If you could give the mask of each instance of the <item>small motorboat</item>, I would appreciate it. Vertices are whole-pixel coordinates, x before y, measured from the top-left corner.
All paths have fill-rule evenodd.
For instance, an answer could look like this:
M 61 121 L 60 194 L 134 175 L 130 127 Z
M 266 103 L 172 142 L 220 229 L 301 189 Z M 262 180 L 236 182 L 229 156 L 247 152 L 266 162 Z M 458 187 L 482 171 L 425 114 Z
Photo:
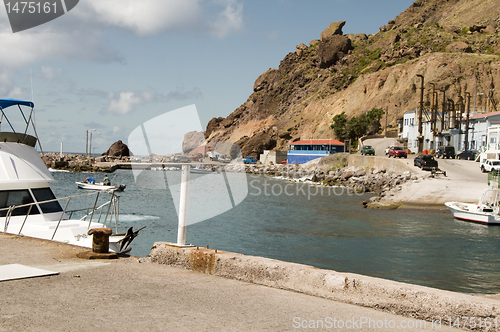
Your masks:
M 214 169 L 216 168 L 205 168 L 201 166 L 197 166 L 195 167 L 190 169 L 190 172 L 196 174 L 211 174 L 216 173 L 218 172 Z
M 103 183 L 90 183 L 82 181 L 76 181 L 75 183 L 77 184 L 78 188 L 83 189 L 93 190 L 110 191 L 123 191 L 126 187 L 127 186 L 123 184 L 117 185 L 106 185 Z
M 445 204 L 450 210 L 455 218 L 463 220 L 481 223 L 491 225 L 500 225 L 499 203 L 500 197 L 500 189 L 489 188 L 484 190 L 477 204 L 457 202 L 446 202 Z

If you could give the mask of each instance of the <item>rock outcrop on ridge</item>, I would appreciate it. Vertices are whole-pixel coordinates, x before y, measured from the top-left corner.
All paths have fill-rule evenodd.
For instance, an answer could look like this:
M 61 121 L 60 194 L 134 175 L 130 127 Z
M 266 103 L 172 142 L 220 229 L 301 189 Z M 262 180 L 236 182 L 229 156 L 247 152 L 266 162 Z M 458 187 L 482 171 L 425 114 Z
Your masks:
M 125 144 L 120 140 L 111 145 L 109 149 L 101 155 L 104 156 L 117 157 L 130 156 L 130 152 L 128 146 Z

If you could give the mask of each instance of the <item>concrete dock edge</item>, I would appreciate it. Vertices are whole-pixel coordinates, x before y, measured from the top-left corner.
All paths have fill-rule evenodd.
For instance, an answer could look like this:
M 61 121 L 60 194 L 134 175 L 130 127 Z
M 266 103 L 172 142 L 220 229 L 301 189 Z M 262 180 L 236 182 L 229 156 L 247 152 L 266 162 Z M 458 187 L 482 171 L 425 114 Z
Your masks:
M 289 290 L 351 304 L 377 309 L 399 315 L 429 321 L 455 319 L 462 317 L 472 317 L 493 320 L 499 316 L 500 308 L 500 301 L 480 296 L 469 295 L 356 274 L 339 272 L 315 268 L 311 266 L 280 261 L 266 258 L 196 247 L 188 248 L 180 248 L 164 242 L 156 242 L 149 256 L 141 258 L 141 262 L 149 262 L 183 268 L 213 275 L 281 289 Z M 482 330 L 489 330 L 483 326 Z

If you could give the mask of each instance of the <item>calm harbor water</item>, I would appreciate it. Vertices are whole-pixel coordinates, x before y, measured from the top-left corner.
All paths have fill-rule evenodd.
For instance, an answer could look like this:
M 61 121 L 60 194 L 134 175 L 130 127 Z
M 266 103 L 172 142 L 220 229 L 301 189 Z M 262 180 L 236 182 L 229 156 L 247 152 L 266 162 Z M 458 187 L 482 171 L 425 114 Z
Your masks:
M 371 210 L 363 209 L 361 202 L 369 198 L 368 194 L 358 196 L 341 190 L 320 192 L 317 187 L 311 187 L 306 184 L 290 184 L 285 181 L 261 175 L 248 175 L 248 195 L 243 202 L 228 211 L 207 220 L 189 225 L 187 229 L 187 242 L 195 245 L 293 262 L 339 271 L 356 273 L 466 293 L 500 293 L 500 263 L 497 257 L 500 250 L 500 227 L 492 227 L 455 220 L 447 208 L 427 210 Z M 170 191 L 166 189 L 156 189 L 152 182 L 157 181 L 158 171 L 146 171 L 142 173 L 146 180 L 150 177 L 151 186 L 139 186 L 135 183 L 132 171 L 119 170 L 109 176 L 114 184 L 126 184 L 127 188 L 120 194 L 120 232 L 132 226 L 136 229 L 146 226 L 135 240 L 132 255 L 147 256 L 155 241 L 177 242 L 177 215 Z M 75 181 L 84 179 L 88 174 L 55 172 L 53 176 L 58 182 L 51 185 L 59 198 L 85 192 L 76 188 Z M 101 181 L 105 174 L 93 174 L 97 181 Z M 190 206 L 196 206 L 197 202 L 189 201 Z M 202 195 L 218 195 L 214 192 Z

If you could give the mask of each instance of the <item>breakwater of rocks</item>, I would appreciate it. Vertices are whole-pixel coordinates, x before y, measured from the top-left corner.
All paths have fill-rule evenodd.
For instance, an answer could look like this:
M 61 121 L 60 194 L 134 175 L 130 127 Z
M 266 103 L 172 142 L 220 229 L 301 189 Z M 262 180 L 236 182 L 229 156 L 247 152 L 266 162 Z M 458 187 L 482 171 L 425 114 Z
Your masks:
M 383 168 L 364 166 L 348 166 L 346 161 L 339 163 L 340 157 L 336 156 L 334 160 L 324 163 L 319 162 L 312 165 L 288 165 L 284 164 L 274 165 L 249 164 L 245 165 L 240 163 L 232 164 L 213 164 L 214 170 L 230 172 L 245 172 L 249 174 L 258 174 L 271 176 L 292 182 L 306 182 L 312 185 L 330 187 L 342 187 L 351 188 L 357 192 L 375 193 L 375 195 L 363 203 L 365 207 L 397 208 L 401 204 L 395 204 L 390 206 L 377 204 L 382 198 L 393 196 L 402 189 L 403 185 L 410 181 L 419 181 L 426 177 L 434 177 L 439 175 L 431 174 L 422 176 L 403 169 L 399 172 L 395 171 L 388 171 Z M 48 168 L 62 169 L 74 172 L 112 172 L 119 168 L 131 169 L 130 157 L 113 158 L 107 157 L 90 158 L 76 154 L 68 154 L 48 153 L 42 157 Z M 139 164 L 144 169 L 174 169 L 161 163 Z M 175 169 L 180 169 L 181 165 L 177 165 Z
M 130 162 L 130 157 L 117 157 L 103 156 L 95 158 L 86 156 L 79 154 L 73 154 L 65 153 L 61 155 L 60 153 L 46 153 L 40 156 L 47 167 L 52 169 L 65 170 L 73 172 L 113 172 L 118 168 L 117 163 L 123 163 Z
M 365 207 L 375 207 L 377 202 L 385 196 L 392 196 L 397 192 L 402 190 L 403 184 L 410 181 L 419 181 L 420 177 L 408 171 L 400 173 L 393 172 L 389 172 L 383 169 L 356 167 L 351 166 L 347 167 L 323 166 L 305 167 L 298 165 L 245 165 L 245 172 L 251 174 L 261 174 L 275 177 L 294 182 L 308 182 L 313 185 L 326 186 L 334 186 L 352 188 L 358 192 L 374 193 L 375 195 L 363 203 Z M 236 171 L 235 167 L 241 167 L 241 165 L 229 165 L 225 167 L 225 171 Z M 400 205 L 392 206 L 384 206 L 384 208 L 396 208 Z M 435 176 L 430 174 L 427 176 Z

